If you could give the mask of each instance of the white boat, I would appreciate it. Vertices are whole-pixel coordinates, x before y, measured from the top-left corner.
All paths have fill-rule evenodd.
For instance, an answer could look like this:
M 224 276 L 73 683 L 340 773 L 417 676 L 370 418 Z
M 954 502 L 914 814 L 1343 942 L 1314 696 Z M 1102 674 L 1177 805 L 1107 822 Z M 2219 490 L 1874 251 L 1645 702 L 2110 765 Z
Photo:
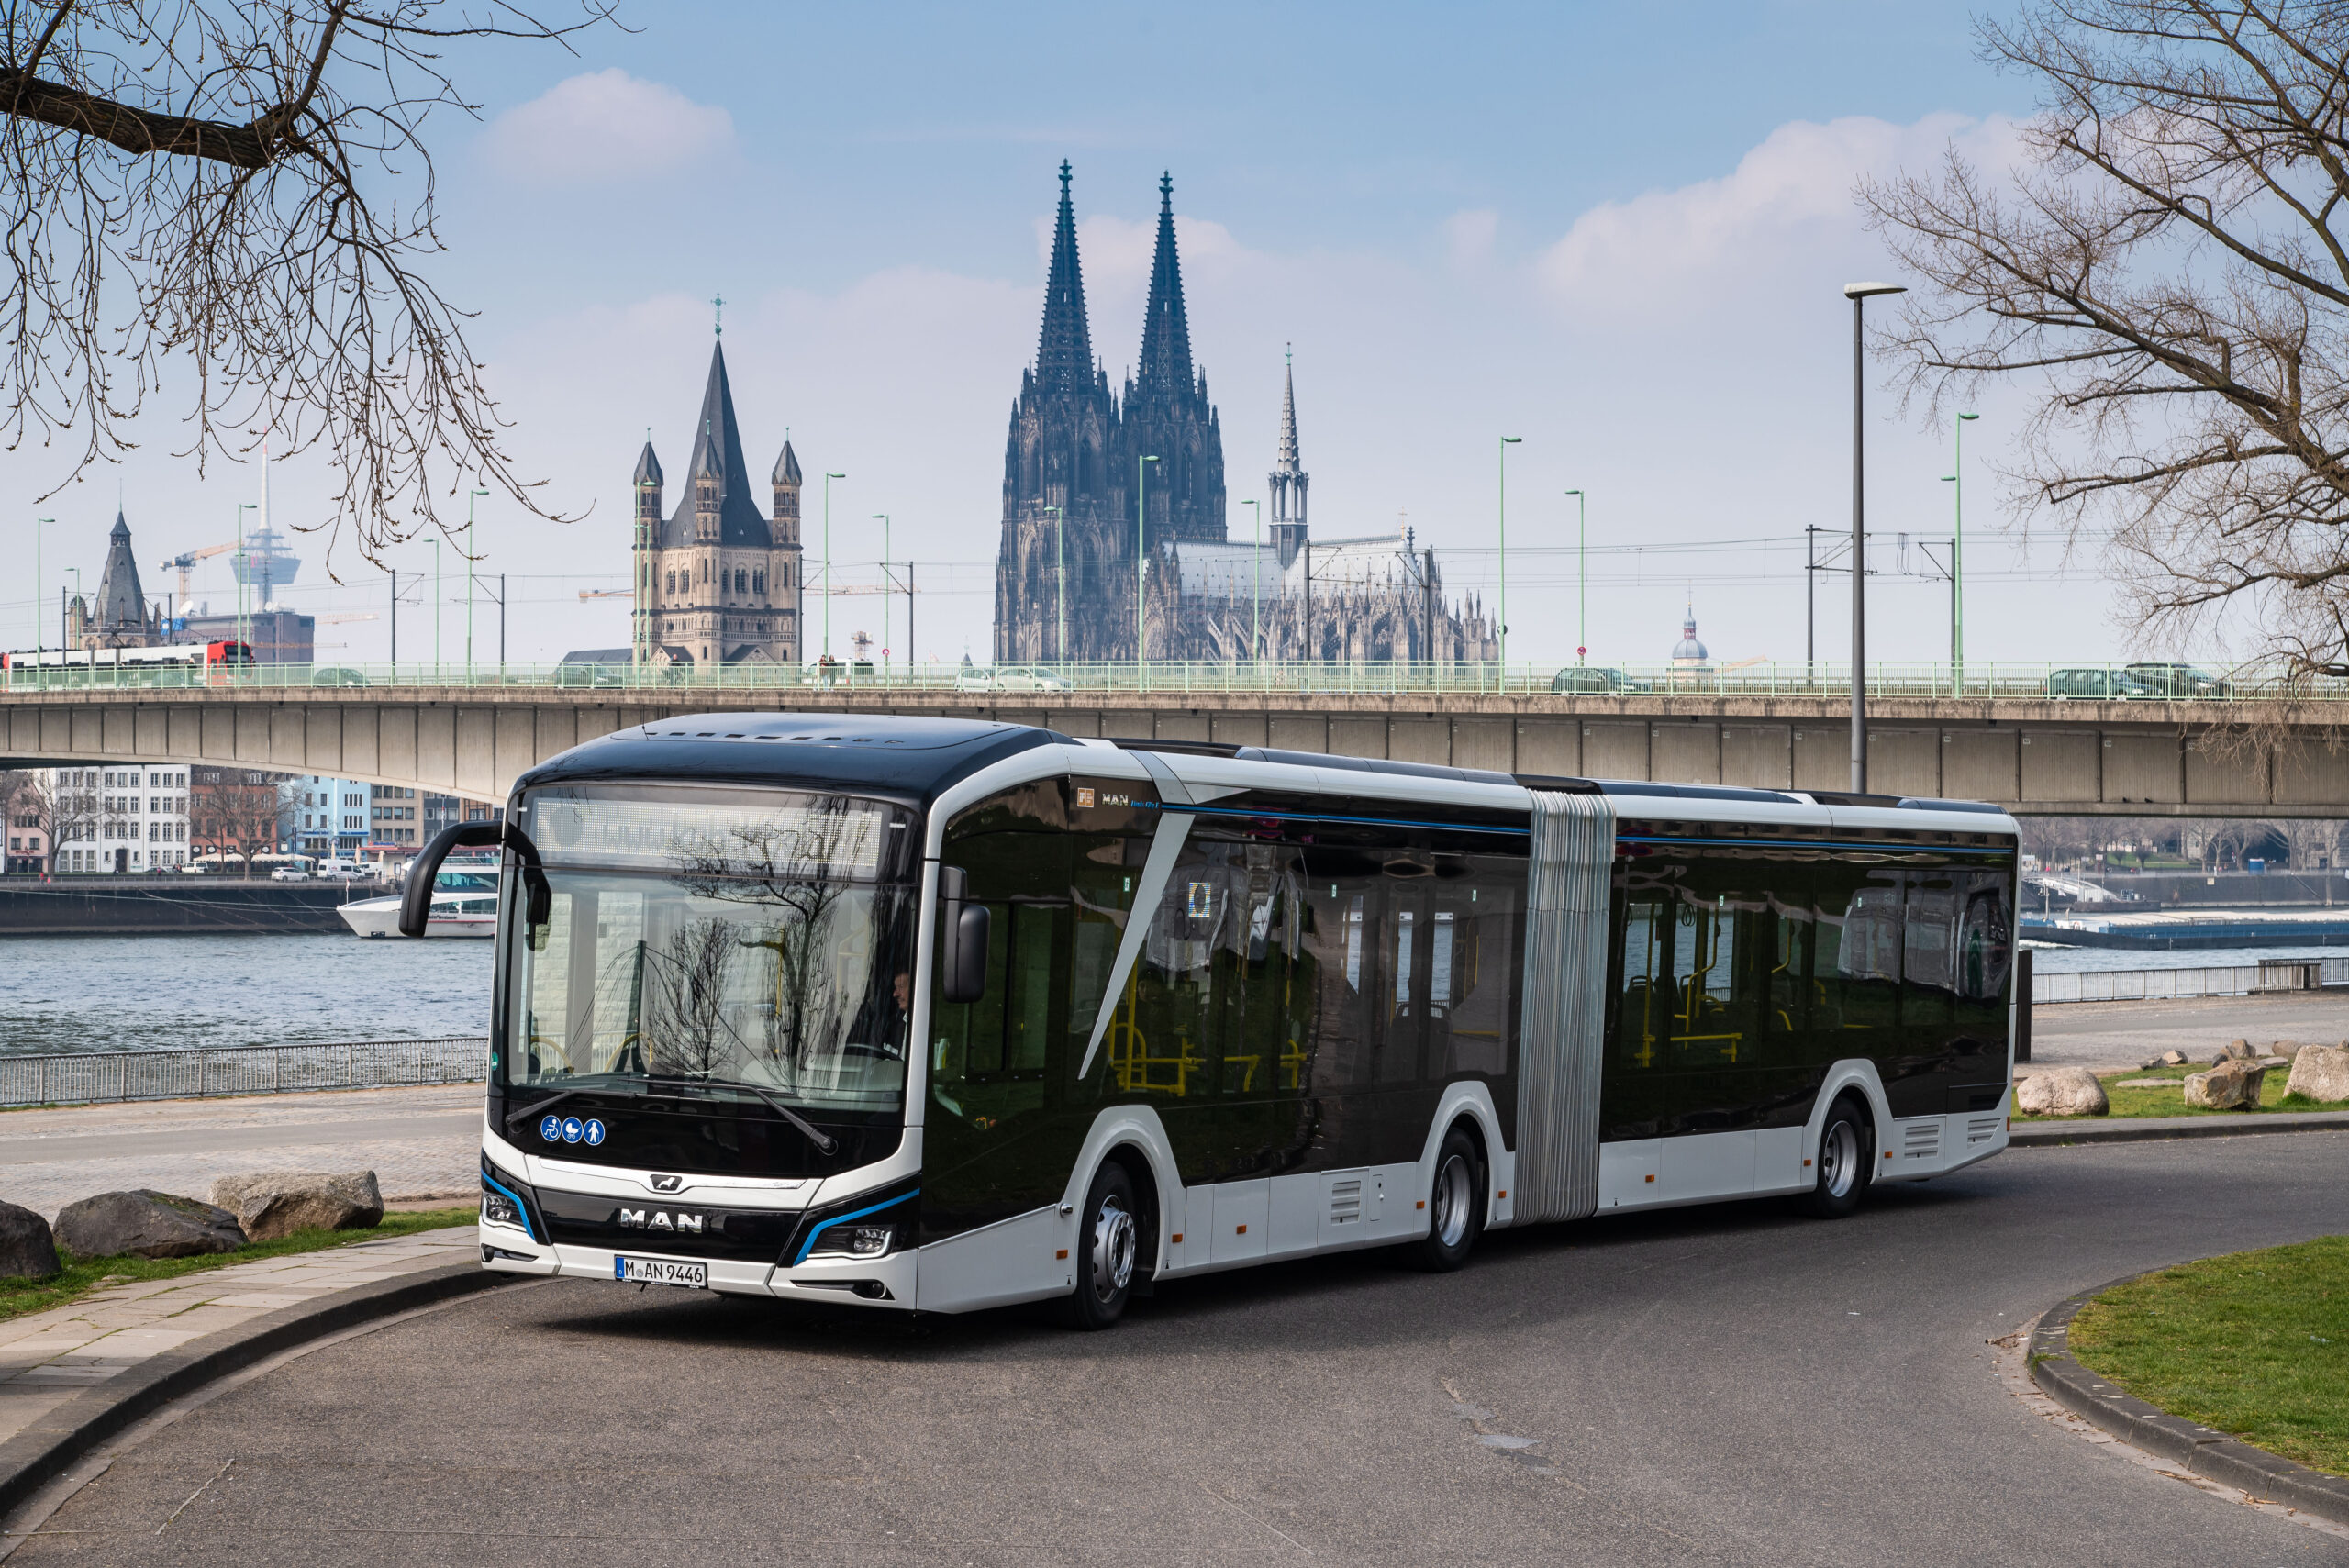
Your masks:
M 442 871 L 437 879 L 425 936 L 436 938 L 494 938 L 495 932 L 498 867 L 468 867 Z M 354 933 L 365 939 L 397 936 L 402 896 L 356 900 L 340 906 L 338 912 Z

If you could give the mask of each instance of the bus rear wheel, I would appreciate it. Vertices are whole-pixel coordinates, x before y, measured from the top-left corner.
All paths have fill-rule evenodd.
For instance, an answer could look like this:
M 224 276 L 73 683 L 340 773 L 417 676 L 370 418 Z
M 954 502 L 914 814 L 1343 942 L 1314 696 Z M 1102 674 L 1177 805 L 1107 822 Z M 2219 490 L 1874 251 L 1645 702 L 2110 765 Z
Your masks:
M 1463 1129 L 1455 1126 L 1447 1135 L 1437 1154 L 1436 1172 L 1428 1204 L 1430 1226 L 1428 1235 L 1404 1250 L 1410 1262 L 1426 1272 L 1452 1272 L 1463 1267 L 1482 1229 L 1485 1211 L 1486 1172 L 1475 1142 Z
M 1075 1289 L 1060 1306 L 1060 1318 L 1067 1328 L 1087 1330 L 1106 1329 L 1120 1319 L 1129 1299 L 1141 1236 L 1131 1178 L 1120 1164 L 1107 1162 L 1093 1178 L 1080 1218 L 1076 1251 Z
M 1842 1218 L 1856 1210 L 1872 1174 L 1869 1162 L 1872 1140 L 1865 1114 L 1849 1099 L 1837 1101 L 1821 1130 L 1816 1163 L 1816 1180 L 1813 1189 L 1798 1201 L 1803 1211 L 1819 1218 Z

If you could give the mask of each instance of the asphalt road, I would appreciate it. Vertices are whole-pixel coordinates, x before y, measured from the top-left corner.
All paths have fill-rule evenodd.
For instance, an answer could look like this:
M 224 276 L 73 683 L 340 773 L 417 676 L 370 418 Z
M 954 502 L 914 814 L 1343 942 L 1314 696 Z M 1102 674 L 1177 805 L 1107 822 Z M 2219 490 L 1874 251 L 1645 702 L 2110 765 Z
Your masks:
M 759 1304 L 573 1280 L 512 1287 L 317 1351 L 229 1391 L 146 1440 L 67 1503 L 11 1563 L 1187 1563 L 2223 1564 L 2237 1568 L 2349 1561 L 2349 1542 L 2188 1489 L 2061 1431 L 2000 1387 L 1986 1344 L 2073 1290 L 2167 1262 L 2349 1229 L 2349 1138 L 2316 1135 L 2013 1151 L 1969 1173 L 1885 1193 L 1850 1222 L 1799 1221 L 1767 1205 L 1726 1206 L 1497 1235 L 1462 1274 L 1409 1275 L 1360 1255 L 1171 1284 L 1112 1334 L 1078 1337 L 1012 1312 L 911 1326 L 786 1314 Z

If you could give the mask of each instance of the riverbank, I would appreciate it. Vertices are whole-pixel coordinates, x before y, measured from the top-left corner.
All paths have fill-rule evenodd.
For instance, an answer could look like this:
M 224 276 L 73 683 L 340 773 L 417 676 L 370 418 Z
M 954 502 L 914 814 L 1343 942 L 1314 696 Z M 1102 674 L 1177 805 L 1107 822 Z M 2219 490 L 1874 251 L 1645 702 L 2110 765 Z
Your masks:
M 349 931 L 336 911 L 344 902 L 383 895 L 390 890 L 373 883 L 318 882 L 285 883 L 208 875 L 173 876 L 62 876 L 47 880 L 21 877 L 0 880 L 0 939 L 20 936 L 131 936 L 203 934 L 250 934 Z

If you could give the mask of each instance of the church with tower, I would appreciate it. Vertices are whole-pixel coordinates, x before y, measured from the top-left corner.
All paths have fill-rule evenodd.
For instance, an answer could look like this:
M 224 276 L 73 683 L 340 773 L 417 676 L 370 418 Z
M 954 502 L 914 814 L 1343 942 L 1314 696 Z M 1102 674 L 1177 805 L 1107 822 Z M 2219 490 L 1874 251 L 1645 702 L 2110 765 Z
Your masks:
M 763 514 L 751 490 L 723 356 L 722 330 L 713 351 L 685 484 L 674 508 L 664 512 L 664 474 L 649 438 L 633 472 L 636 648 L 626 651 L 597 651 L 597 656 L 678 664 L 794 663 L 806 658 L 801 618 L 800 467 L 787 439 L 771 471 L 771 509 Z
M 1298 448 L 1293 370 L 1286 385 L 1264 539 L 1230 540 L 1221 428 L 1203 371 L 1193 361 L 1168 177 L 1164 176 L 1138 369 L 1116 393 L 1092 350 L 1071 192 L 1072 169 L 1063 161 L 1038 356 L 1023 375 L 1007 441 L 993 655 L 997 662 L 1151 661 L 1312 660 L 1457 662 L 1493 658 L 1496 638 L 1479 606 L 1447 602 L 1432 551 L 1418 548 L 1408 530 L 1315 541 L 1308 531 L 1308 481 Z

